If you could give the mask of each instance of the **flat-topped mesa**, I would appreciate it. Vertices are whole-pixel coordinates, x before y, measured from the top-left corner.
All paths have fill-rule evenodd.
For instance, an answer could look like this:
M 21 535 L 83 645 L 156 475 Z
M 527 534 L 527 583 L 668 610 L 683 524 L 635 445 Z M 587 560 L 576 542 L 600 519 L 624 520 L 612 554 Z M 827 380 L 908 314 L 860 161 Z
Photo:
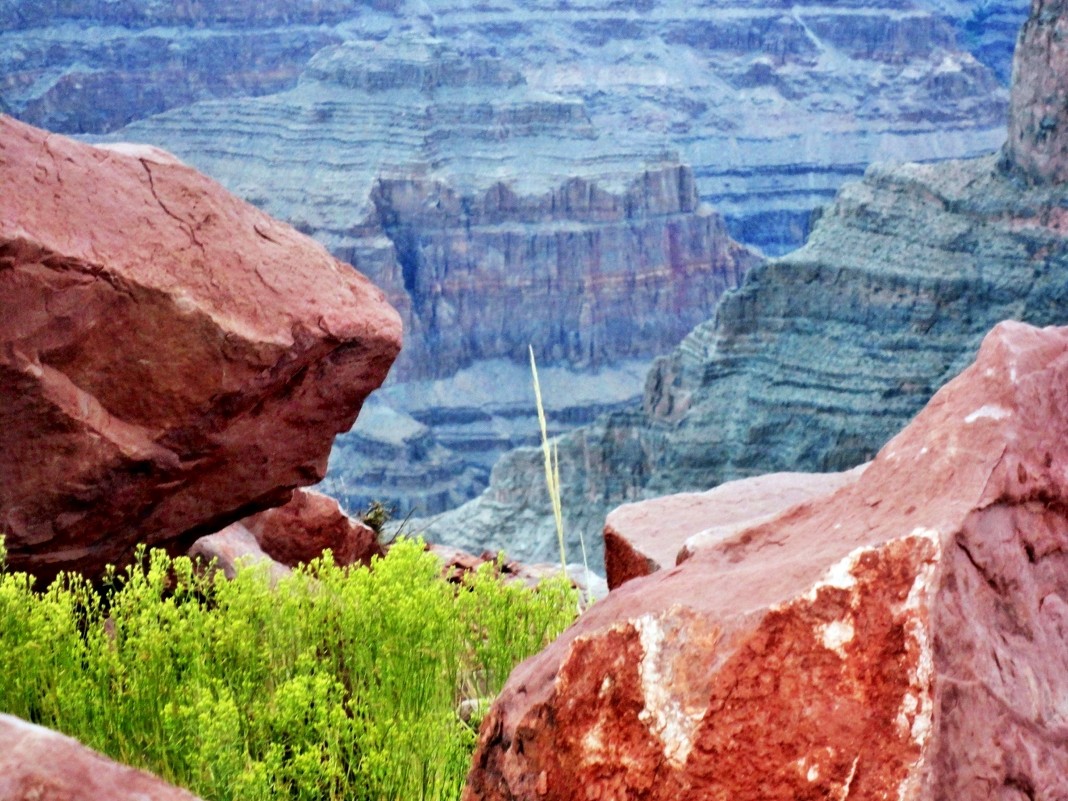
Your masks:
M 1068 0 L 1033 0 L 1031 15 L 1021 32 L 1015 54 L 1008 138 L 1005 148 L 1005 164 L 1031 183 L 1059 183 L 1068 179 Z

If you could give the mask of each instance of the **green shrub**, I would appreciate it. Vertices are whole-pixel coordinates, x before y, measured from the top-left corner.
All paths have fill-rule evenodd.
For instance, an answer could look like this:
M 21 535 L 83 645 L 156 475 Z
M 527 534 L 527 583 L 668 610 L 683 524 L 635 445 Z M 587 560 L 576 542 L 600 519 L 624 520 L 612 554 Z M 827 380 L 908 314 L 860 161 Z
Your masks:
M 477 732 L 457 714 L 462 701 L 494 696 L 516 662 L 541 649 L 574 619 L 575 593 L 563 578 L 545 582 L 535 591 L 502 582 L 488 564 L 458 588 L 440 578 L 438 561 L 417 542 L 402 540 L 370 568 L 337 568 L 328 554 L 272 587 L 263 569 L 243 569 L 231 582 L 211 571 L 199 571 L 189 559 L 140 550 L 135 566 L 109 574 L 102 594 L 80 576 L 62 575 L 42 594 L 25 574 L 0 572 L 0 710 L 67 733 L 120 761 L 146 768 L 213 801 L 272 799 L 458 799 Z

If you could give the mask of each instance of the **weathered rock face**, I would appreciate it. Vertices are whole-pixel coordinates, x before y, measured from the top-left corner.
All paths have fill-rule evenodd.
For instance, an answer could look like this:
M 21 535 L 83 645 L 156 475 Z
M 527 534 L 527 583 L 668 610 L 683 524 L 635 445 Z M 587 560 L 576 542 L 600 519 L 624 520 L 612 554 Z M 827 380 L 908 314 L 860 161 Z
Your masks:
M 197 536 L 288 498 L 293 488 L 320 480 L 334 434 L 351 426 L 365 396 L 381 383 L 400 346 L 400 320 L 375 287 L 310 240 L 225 192 L 221 187 L 171 157 L 151 149 L 106 150 L 71 141 L 2 117 L 0 126 L 0 336 L 0 525 L 6 534 L 10 567 L 47 577 L 64 568 L 95 572 L 108 562 L 122 562 L 135 542 L 186 548 Z
M 368 526 L 342 512 L 336 500 L 315 491 L 296 490 L 290 501 L 284 505 L 263 511 L 240 521 L 252 534 L 265 553 L 278 562 L 290 566 L 308 562 L 320 557 L 325 549 L 331 549 L 336 565 L 350 565 L 356 563 L 369 564 L 372 557 L 384 555 L 376 533 Z
M 641 411 L 617 413 L 567 435 L 559 447 L 570 550 L 578 549 L 578 532 L 596 544 L 605 514 L 620 503 L 680 491 L 701 491 L 728 480 L 777 471 L 838 471 L 860 464 L 921 408 L 933 392 L 971 359 L 985 331 L 1002 319 L 1018 319 L 1042 326 L 1064 322 L 1068 301 L 1068 230 L 1063 211 L 1063 185 L 1048 182 L 1027 186 L 994 156 L 935 164 L 870 167 L 862 182 L 847 185 L 820 218 L 804 248 L 750 270 L 742 286 L 722 299 L 714 318 L 696 327 L 672 354 L 657 361 L 649 375 Z M 521 449 L 501 459 L 483 496 L 429 523 L 427 536 L 474 550 L 525 541 L 516 558 L 536 559 L 557 547 L 539 452 Z
M 1068 757 L 1063 738 L 1068 669 L 1064 646 L 1068 589 L 1068 457 L 1060 445 L 1068 436 L 1068 329 L 1043 329 L 1006 322 L 986 338 L 975 364 L 941 390 L 910 426 L 888 443 L 856 482 L 701 550 L 676 568 L 629 582 L 594 607 L 547 650 L 518 667 L 484 722 L 465 799 L 550 799 L 584 797 L 692 799 L 904 798 L 910 801 L 1062 798 L 1068 790 Z
M 1035 0 L 1030 18 L 1022 29 L 1014 63 L 1012 103 L 1010 111 L 1009 134 L 1005 149 L 1006 160 L 1013 169 L 1031 182 L 1061 182 L 1068 178 L 1068 45 L 1064 42 L 1068 33 L 1068 4 L 1062 0 Z
M 198 801 L 193 794 L 170 785 L 147 773 L 114 762 L 68 737 L 9 715 L 0 714 L 0 797 L 8 801 L 98 801 L 103 798 L 118 801 Z
M 632 579 L 674 566 L 703 548 L 710 547 L 730 538 L 740 531 L 777 516 L 787 509 L 828 495 L 845 485 L 856 481 L 863 472 L 863 467 L 840 473 L 776 473 L 728 482 L 704 493 L 680 493 L 619 506 L 607 516 L 604 529 L 605 567 L 608 586 L 613 589 Z

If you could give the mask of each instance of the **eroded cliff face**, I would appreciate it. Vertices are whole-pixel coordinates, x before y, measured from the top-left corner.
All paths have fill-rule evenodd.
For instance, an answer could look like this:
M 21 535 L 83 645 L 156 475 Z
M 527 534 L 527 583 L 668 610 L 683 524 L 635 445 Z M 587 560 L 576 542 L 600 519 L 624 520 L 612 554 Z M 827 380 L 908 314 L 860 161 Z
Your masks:
M 1029 182 L 1061 182 L 1068 179 L 1068 82 L 1064 79 L 1068 70 L 1068 46 L 1064 43 L 1068 32 L 1068 4 L 1062 0 L 1045 0 L 1035 4 L 1032 15 L 1022 30 L 1014 67 L 1012 104 L 1008 139 L 1005 148 L 1006 166 Z
M 116 136 L 161 142 L 274 213 L 289 219 L 382 285 L 406 320 L 406 341 L 396 378 L 443 377 L 484 358 L 525 359 L 528 343 L 536 346 L 544 361 L 591 367 L 661 352 L 707 315 L 725 289 L 736 285 L 756 256 L 729 239 L 721 219 L 698 199 L 692 173 L 669 154 L 622 147 L 594 129 L 582 102 L 535 92 L 503 60 L 485 54 L 471 59 L 437 40 L 396 39 L 385 45 L 352 43 L 318 53 L 297 88 L 265 98 L 193 106 L 127 127 Z
M 959 2 L 862 0 L 840 3 L 801 2 L 787 6 L 767 0 L 598 2 L 562 5 L 544 0 L 514 0 L 476 5 L 445 0 L 426 2 L 334 0 L 327 3 L 231 0 L 206 4 L 36 3 L 31 10 L 9 0 L 1 9 L 0 96 L 11 111 L 30 122 L 66 132 L 110 130 L 127 121 L 199 100 L 262 94 L 293 86 L 302 66 L 318 48 L 341 42 L 383 43 L 398 35 L 432 36 L 451 43 L 468 59 L 488 50 L 504 56 L 535 90 L 574 96 L 586 103 L 593 125 L 620 140 L 675 148 L 695 168 L 703 199 L 723 210 L 737 238 L 778 254 L 802 243 L 812 209 L 830 201 L 838 186 L 875 159 L 916 160 L 974 155 L 1000 144 L 1009 58 L 1016 30 L 1026 15 L 1026 0 L 963 0 Z
M 1063 323 L 1068 312 L 1068 220 L 1063 207 L 1062 159 L 1037 160 L 1029 185 L 995 153 L 982 158 L 929 165 L 873 166 L 860 182 L 847 185 L 819 221 L 804 249 L 752 269 L 740 289 L 724 297 L 714 318 L 696 327 L 672 354 L 658 361 L 648 376 L 642 409 L 608 416 L 563 438 L 560 451 L 562 480 L 574 551 L 579 531 L 598 546 L 605 513 L 620 502 L 672 492 L 707 489 L 726 480 L 775 471 L 835 471 L 864 462 L 923 406 L 932 393 L 972 359 L 984 332 L 1005 318 L 1045 325 Z M 469 547 L 505 547 L 522 558 L 552 552 L 555 541 L 541 478 L 540 454 L 529 448 L 511 453 L 496 466 L 489 489 L 478 499 L 433 522 L 427 535 Z M 1026 30 L 1016 64 L 1015 87 L 1050 81 L 1043 54 L 1030 50 Z M 1047 3 L 1037 2 L 1029 29 L 1048 16 Z M 1015 115 L 1009 130 L 1027 125 Z M 1068 82 L 1068 71 L 1060 70 L 1057 84 Z

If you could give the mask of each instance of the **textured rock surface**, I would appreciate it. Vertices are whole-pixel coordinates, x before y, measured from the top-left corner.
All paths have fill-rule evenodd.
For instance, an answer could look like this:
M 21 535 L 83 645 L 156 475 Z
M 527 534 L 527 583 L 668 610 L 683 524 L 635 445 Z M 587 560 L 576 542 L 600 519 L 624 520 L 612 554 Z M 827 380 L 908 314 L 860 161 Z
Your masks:
M 1060 182 L 1068 178 L 1068 45 L 1064 42 L 1068 34 L 1068 4 L 1062 0 L 1036 0 L 1030 18 L 1023 28 L 1015 58 L 1008 141 L 1005 150 L 1008 162 L 1031 182 Z
M 198 801 L 193 794 L 172 786 L 149 774 L 114 762 L 68 737 L 5 714 L 0 714 L 0 797 L 7 801 L 99 801 L 104 798 L 113 801 Z
M 335 499 L 314 491 L 297 490 L 286 505 L 268 509 L 240 521 L 253 535 L 264 552 L 273 559 L 288 566 L 306 563 L 320 557 L 325 549 L 331 549 L 336 565 L 350 565 L 356 563 L 369 564 L 373 556 L 383 554 L 377 535 L 370 527 L 343 513 Z
M 570 551 L 577 552 L 580 530 L 596 555 L 605 514 L 620 503 L 680 491 L 702 491 L 728 480 L 778 471 L 830 472 L 850 468 L 865 461 L 921 408 L 934 391 L 970 361 L 985 331 L 1001 320 L 1014 319 L 1041 325 L 1064 323 L 1068 300 L 1068 227 L 1063 210 L 1063 185 L 1044 181 L 1028 187 L 992 155 L 972 160 L 870 167 L 863 181 L 845 186 L 800 250 L 750 270 L 741 288 L 723 298 L 714 318 L 696 327 L 672 354 L 658 361 L 648 376 L 642 409 L 616 413 L 566 435 L 559 446 Z M 521 448 L 504 457 L 494 469 L 489 487 L 479 498 L 426 524 L 430 538 L 478 551 L 511 543 L 510 552 L 525 560 L 547 558 L 557 546 L 538 451 Z M 1041 57 L 1033 54 L 1022 62 L 1041 72 Z M 1016 85 L 1031 85 L 1040 79 L 1017 75 Z
M 10 567 L 48 576 L 61 569 L 98 570 L 107 562 L 122 562 L 135 542 L 187 548 L 197 536 L 288 498 L 292 488 L 320 480 L 334 434 L 351 426 L 365 395 L 380 384 L 400 345 L 399 320 L 378 289 L 315 243 L 236 198 L 189 167 L 147 150 L 134 155 L 87 146 L 0 116 L 0 342 L 0 524 L 6 533 Z
M 1068 590 L 1068 457 L 1061 445 L 1068 437 L 1068 331 L 1005 323 L 987 337 L 975 364 L 939 392 L 910 426 L 888 443 L 856 483 L 702 550 L 678 567 L 630 582 L 596 605 L 547 650 L 519 666 L 484 721 L 465 799 L 550 799 L 585 797 L 676 799 L 902 798 L 911 801 L 1063 798 L 1068 791 L 1068 752 L 1064 744 L 1067 661 L 1064 646 Z
M 607 515 L 604 528 L 605 568 L 608 586 L 613 589 L 632 579 L 671 567 L 705 547 L 712 547 L 740 531 L 777 516 L 790 507 L 821 498 L 854 481 L 861 475 L 863 467 L 841 473 L 776 473 L 728 482 L 704 493 L 678 493 L 620 506 Z

